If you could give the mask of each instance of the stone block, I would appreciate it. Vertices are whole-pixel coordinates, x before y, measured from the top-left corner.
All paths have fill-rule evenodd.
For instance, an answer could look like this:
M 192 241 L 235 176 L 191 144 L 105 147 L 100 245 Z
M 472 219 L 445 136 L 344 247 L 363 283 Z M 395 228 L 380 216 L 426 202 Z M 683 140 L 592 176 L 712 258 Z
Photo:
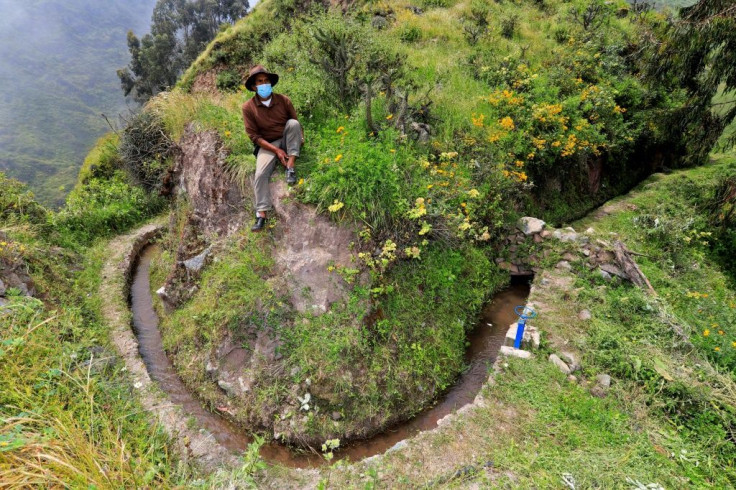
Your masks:
M 551 354 L 549 357 L 549 361 L 553 363 L 563 374 L 567 375 L 571 374 L 571 370 L 567 364 L 555 354 Z
M 531 217 L 523 217 L 519 219 L 517 225 L 518 229 L 522 231 L 525 235 L 529 235 L 541 232 L 544 228 L 546 224 L 544 221 L 537 218 Z
M 533 355 L 531 352 L 507 346 L 502 346 L 499 352 L 501 355 L 509 357 L 516 357 L 524 359 L 529 359 L 533 357 Z
M 525 327 L 521 348 L 529 350 L 534 349 L 538 349 L 540 344 L 540 334 L 538 330 L 531 325 L 527 324 Z M 513 347 L 515 342 L 518 327 L 518 323 L 513 323 L 507 331 L 504 342 L 505 346 Z

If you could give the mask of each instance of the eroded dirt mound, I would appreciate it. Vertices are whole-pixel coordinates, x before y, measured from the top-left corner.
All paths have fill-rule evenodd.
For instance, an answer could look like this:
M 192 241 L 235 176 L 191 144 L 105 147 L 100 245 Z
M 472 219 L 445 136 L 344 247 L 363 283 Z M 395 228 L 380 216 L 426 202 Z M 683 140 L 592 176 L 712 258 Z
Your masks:
M 279 223 L 275 230 L 276 241 L 274 253 L 278 275 L 285 279 L 292 305 L 300 312 L 310 312 L 314 314 L 320 314 L 326 311 L 332 303 L 345 299 L 348 292 L 348 285 L 337 274 L 331 273 L 329 268 L 350 267 L 353 257 L 350 244 L 355 240 L 355 233 L 348 228 L 337 226 L 326 217 L 318 214 L 314 207 L 304 205 L 288 198 L 289 189 L 283 181 L 272 183 L 275 210 L 279 216 Z

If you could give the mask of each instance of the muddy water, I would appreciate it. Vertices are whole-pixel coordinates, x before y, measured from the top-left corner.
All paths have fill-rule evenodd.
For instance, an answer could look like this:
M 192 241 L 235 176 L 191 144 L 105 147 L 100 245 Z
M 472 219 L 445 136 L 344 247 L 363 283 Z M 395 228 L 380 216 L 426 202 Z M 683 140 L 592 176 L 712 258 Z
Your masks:
M 488 378 L 489 367 L 494 361 L 503 342 L 508 325 L 516 320 L 513 309 L 516 305 L 524 304 L 529 293 L 529 285 L 522 281 L 498 293 L 484 309 L 480 320 L 469 336 L 469 346 L 466 353 L 466 362 L 469 367 L 460 377 L 455 385 L 433 406 L 412 419 L 368 440 L 352 442 L 335 453 L 336 459 L 348 458 L 352 461 L 382 453 L 397 443 L 422 431 L 436 428 L 438 420 L 472 401 Z M 210 432 L 219 443 L 235 452 L 243 451 L 252 440 L 248 434 L 224 418 L 207 410 L 188 390 L 178 376 L 163 349 L 161 337 L 158 328 L 158 318 L 154 310 L 150 293 L 149 271 L 151 259 L 159 251 L 154 244 L 145 248 L 141 255 L 134 273 L 130 296 L 134 330 L 139 342 L 140 354 L 151 376 L 175 404 L 181 405 L 186 413 L 195 418 L 200 426 Z M 324 459 L 318 454 L 295 451 L 273 441 L 261 447 L 261 456 L 268 461 L 294 467 L 315 466 L 324 463 Z

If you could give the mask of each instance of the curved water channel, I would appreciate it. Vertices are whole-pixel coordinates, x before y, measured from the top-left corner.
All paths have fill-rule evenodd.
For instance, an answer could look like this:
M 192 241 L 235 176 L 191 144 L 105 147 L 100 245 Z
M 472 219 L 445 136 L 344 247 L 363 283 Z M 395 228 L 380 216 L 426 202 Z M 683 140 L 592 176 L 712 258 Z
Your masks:
M 466 363 L 469 367 L 452 387 L 432 406 L 411 419 L 367 440 L 355 441 L 343 446 L 335 454 L 335 459 L 348 459 L 354 461 L 382 453 L 397 443 L 420 432 L 436 428 L 438 420 L 472 401 L 488 378 L 489 368 L 496 358 L 505 336 L 508 326 L 517 319 L 513 311 L 514 306 L 524 304 L 529 293 L 528 281 L 517 281 L 508 288 L 496 294 L 483 310 L 480 320 L 469 336 L 469 346 L 466 352 Z M 186 387 L 179 377 L 164 351 L 150 292 L 149 270 L 151 260 L 158 252 L 157 245 L 148 245 L 142 251 L 134 271 L 130 297 L 134 330 L 139 342 L 139 351 L 151 377 L 167 395 L 172 402 L 181 406 L 186 414 L 196 419 L 200 427 L 206 429 L 223 446 L 236 453 L 244 451 L 253 438 L 242 429 L 221 416 L 207 410 L 203 405 Z M 295 450 L 274 441 L 261 447 L 261 455 L 265 460 L 293 467 L 310 467 L 325 463 L 324 458 L 319 454 Z

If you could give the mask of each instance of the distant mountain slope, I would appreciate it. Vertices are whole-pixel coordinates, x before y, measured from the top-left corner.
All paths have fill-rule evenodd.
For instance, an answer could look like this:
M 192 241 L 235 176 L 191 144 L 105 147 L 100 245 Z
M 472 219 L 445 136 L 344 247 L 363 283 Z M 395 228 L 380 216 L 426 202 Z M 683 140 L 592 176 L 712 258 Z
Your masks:
M 97 138 L 109 129 L 100 114 L 104 113 L 113 118 L 126 108 L 115 70 L 127 64 L 129 57 L 126 44 L 126 31 L 131 28 L 138 34 L 147 30 L 155 0 L 139 0 L 104 2 L 89 0 L 32 0 L 20 3 L 14 0 L 0 0 L 0 145 L 0 170 L 28 183 L 41 200 L 48 204 L 58 203 L 73 183 L 84 157 Z

